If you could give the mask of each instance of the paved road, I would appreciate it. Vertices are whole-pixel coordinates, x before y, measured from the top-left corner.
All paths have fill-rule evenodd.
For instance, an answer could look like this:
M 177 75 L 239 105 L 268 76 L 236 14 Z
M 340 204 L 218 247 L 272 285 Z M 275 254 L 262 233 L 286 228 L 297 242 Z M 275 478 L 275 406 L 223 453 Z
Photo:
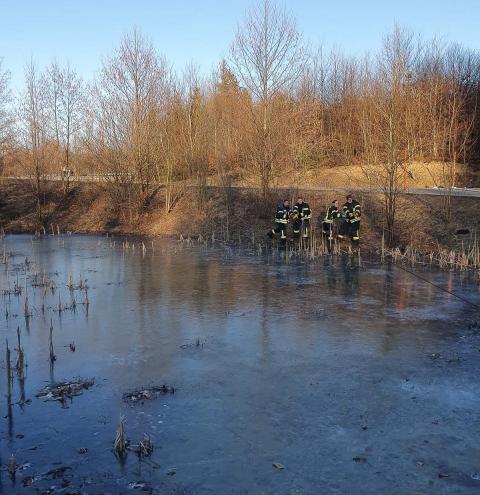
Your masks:
M 298 187 L 302 192 L 307 191 L 311 191 L 313 192 L 320 191 L 357 192 L 373 193 L 374 192 L 380 193 L 383 191 L 379 188 L 345 188 L 336 187 L 338 188 L 330 187 Z M 429 195 L 440 196 L 449 194 L 449 190 L 444 188 L 409 188 L 401 193 L 416 195 Z M 475 197 L 480 198 L 480 188 L 453 188 L 450 192 L 450 196 L 461 197 Z M 292 186 L 288 187 L 277 187 L 274 189 L 289 190 L 297 186 Z M 242 186 L 232 186 L 241 188 Z
M 451 196 L 462 197 L 475 197 L 480 198 L 480 188 L 455 188 L 451 190 Z M 446 195 L 449 191 L 445 189 L 425 188 L 415 188 L 413 189 L 408 189 L 406 192 L 409 194 L 432 195 Z
M 298 189 L 302 191 L 310 191 L 314 192 L 329 191 L 336 191 L 341 192 L 352 191 L 370 193 L 375 192 L 379 193 L 383 191 L 379 188 L 352 188 L 312 187 L 299 187 Z M 417 195 L 431 195 L 440 196 L 448 194 L 450 190 L 443 188 L 410 188 L 402 193 Z M 455 188 L 450 191 L 450 196 L 461 197 L 467 197 L 480 198 L 480 188 Z M 105 182 L 109 179 L 103 176 L 85 176 L 75 176 L 69 179 L 71 183 L 80 182 Z M 31 177 L 23 176 L 14 177 L 10 176 L 1 178 L 4 180 L 31 180 Z M 62 181 L 62 177 L 59 175 L 46 176 L 46 180 L 53 181 Z M 274 188 L 278 190 L 291 190 L 297 186 L 281 186 Z M 240 189 L 248 187 L 240 185 L 234 185 L 231 187 Z M 221 187 L 212 183 L 209 187 Z

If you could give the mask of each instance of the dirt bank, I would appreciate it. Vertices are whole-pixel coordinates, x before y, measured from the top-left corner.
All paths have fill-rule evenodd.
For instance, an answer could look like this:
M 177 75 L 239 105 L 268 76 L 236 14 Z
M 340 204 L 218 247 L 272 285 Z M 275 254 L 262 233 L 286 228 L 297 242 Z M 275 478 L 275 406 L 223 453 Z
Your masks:
M 187 190 L 168 214 L 165 210 L 163 190 L 158 190 L 144 210 L 135 213 L 113 202 L 107 186 L 96 184 L 76 184 L 66 197 L 59 182 L 46 183 L 44 197 L 44 222 L 47 232 L 52 229 L 77 233 L 124 233 L 161 236 L 214 236 L 218 239 L 263 241 L 266 233 L 271 227 L 275 208 L 286 193 L 273 191 L 269 200 L 264 201 L 256 190 L 246 188 L 229 190 L 229 200 L 221 188 L 208 188 L 204 201 L 200 201 L 194 189 Z M 442 246 L 453 247 L 471 239 L 480 228 L 480 217 L 478 213 L 478 200 L 473 198 L 452 198 L 452 219 L 448 222 L 444 213 L 444 197 L 406 195 L 399 199 L 396 239 L 400 246 L 412 243 L 426 249 Z M 6 232 L 18 233 L 27 232 L 34 233 L 37 229 L 35 198 L 31 183 L 23 180 L 5 180 L 0 183 L 0 223 Z M 361 193 L 357 199 L 364 205 L 361 232 L 363 247 L 367 250 L 378 249 L 384 225 L 382 200 L 381 195 Z M 324 213 L 326 207 L 335 196 L 343 203 L 343 198 L 340 193 L 310 192 L 304 196 L 312 207 L 315 219 Z M 296 190 L 292 190 L 291 197 L 296 196 Z

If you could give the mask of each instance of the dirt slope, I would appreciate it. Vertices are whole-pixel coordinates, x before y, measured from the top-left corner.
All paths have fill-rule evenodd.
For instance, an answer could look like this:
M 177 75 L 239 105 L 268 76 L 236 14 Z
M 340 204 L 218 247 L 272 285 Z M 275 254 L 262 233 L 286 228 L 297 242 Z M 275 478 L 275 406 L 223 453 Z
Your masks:
M 206 201 L 199 202 L 194 191 L 190 190 L 183 195 L 170 213 L 165 212 L 162 189 L 157 193 L 143 212 L 134 214 L 120 205 L 112 206 L 110 197 L 105 187 L 97 184 L 77 184 L 66 197 L 59 183 L 47 183 L 44 196 L 44 224 L 48 233 L 51 229 L 79 233 L 129 233 L 142 235 L 187 236 L 214 236 L 218 239 L 264 241 L 266 232 L 271 228 L 276 205 L 283 199 L 284 191 L 276 195 L 274 190 L 268 202 L 258 197 L 258 190 L 232 189 L 230 209 L 220 188 L 209 188 Z M 449 222 L 445 217 L 442 197 L 416 196 L 407 195 L 399 199 L 396 237 L 399 245 L 413 244 L 426 249 L 439 245 L 454 246 L 473 237 L 480 229 L 480 218 L 477 199 L 470 198 L 454 199 L 452 206 L 453 215 Z M 35 203 L 32 187 L 27 181 L 9 181 L 0 182 L 0 223 L 6 232 L 34 232 L 38 230 Z M 382 199 L 381 194 L 363 194 L 357 198 L 363 206 L 362 226 L 361 230 L 362 244 L 367 250 L 378 250 L 384 225 Z M 339 193 L 320 192 L 304 196 L 312 208 L 315 218 L 322 217 L 327 206 Z M 458 229 L 468 230 L 468 234 L 454 235 Z M 344 197 L 339 197 L 340 203 L 344 201 Z

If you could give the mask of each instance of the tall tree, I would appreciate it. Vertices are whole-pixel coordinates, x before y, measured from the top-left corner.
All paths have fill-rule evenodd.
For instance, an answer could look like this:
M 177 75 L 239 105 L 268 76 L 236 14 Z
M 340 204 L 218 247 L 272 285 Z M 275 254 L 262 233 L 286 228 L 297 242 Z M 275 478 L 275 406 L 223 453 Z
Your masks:
M 42 227 L 44 222 L 43 213 L 43 185 L 45 173 L 45 152 L 47 125 L 47 119 L 45 89 L 42 85 L 42 80 L 32 59 L 29 64 L 25 67 L 25 89 L 20 102 L 20 122 L 22 127 L 25 147 L 28 153 L 30 169 L 30 173 L 33 179 L 33 183 L 36 203 L 36 211 L 38 228 Z
M 396 236 L 395 226 L 398 196 L 405 187 L 405 180 L 412 155 L 408 151 L 410 139 L 407 123 L 411 93 L 415 84 L 412 72 L 417 54 L 412 33 L 396 28 L 393 33 L 384 39 L 383 49 L 378 58 L 375 73 L 366 71 L 364 85 L 365 96 L 363 109 L 360 115 L 360 123 L 364 140 L 365 162 L 363 169 L 375 186 L 381 189 L 384 199 L 385 229 L 388 242 L 392 245 Z
M 130 205 L 141 209 L 154 189 L 157 169 L 154 143 L 157 120 L 161 107 L 164 82 L 167 73 L 165 61 L 158 56 L 150 41 L 135 30 L 123 38 L 114 55 L 105 60 L 99 81 L 94 92 L 94 100 L 96 106 L 94 132 L 92 136 L 97 142 L 97 147 L 110 148 L 116 151 L 112 154 L 109 153 L 106 161 L 107 169 L 106 177 L 112 178 L 125 192 Z
M 3 172 L 7 147 L 7 145 L 10 141 L 12 136 L 11 132 L 12 124 L 12 117 L 9 105 L 11 101 L 11 92 L 9 86 L 10 78 L 10 74 L 7 70 L 3 68 L 2 59 L 0 59 L 0 176 Z
M 275 105 L 276 100 L 289 91 L 300 78 L 307 58 L 295 21 L 289 14 L 269 0 L 262 0 L 247 13 L 243 23 L 237 30 L 231 50 L 231 64 L 239 81 L 251 92 L 253 103 L 250 115 L 254 132 L 252 139 L 250 164 L 259 177 L 264 197 L 266 196 L 272 179 L 274 164 L 281 148 L 281 140 L 274 130 L 279 127 L 282 111 L 281 105 Z
M 71 166 L 71 149 L 81 129 L 83 94 L 83 87 L 81 79 L 69 65 L 63 68 L 53 62 L 44 75 L 44 85 L 46 93 L 46 100 L 48 120 L 49 137 L 56 146 L 58 162 L 57 170 L 61 175 L 65 193 L 68 193 L 72 171 Z
M 208 129 L 209 125 L 205 102 L 206 98 L 201 88 L 203 86 L 199 76 L 199 69 L 190 63 L 186 68 L 183 77 L 182 85 L 184 118 L 184 122 L 182 136 L 184 140 L 185 159 L 185 163 L 189 172 L 189 176 L 194 179 L 197 187 L 197 198 L 201 203 L 205 198 L 209 166 L 208 162 L 207 151 Z

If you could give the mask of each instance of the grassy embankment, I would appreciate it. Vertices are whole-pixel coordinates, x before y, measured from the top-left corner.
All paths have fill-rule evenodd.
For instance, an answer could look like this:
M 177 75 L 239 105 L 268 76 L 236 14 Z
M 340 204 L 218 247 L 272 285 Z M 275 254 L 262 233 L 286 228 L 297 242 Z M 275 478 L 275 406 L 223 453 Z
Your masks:
M 44 199 L 44 215 L 47 232 L 56 231 L 79 233 L 127 233 L 144 235 L 183 236 L 213 236 L 218 240 L 247 241 L 264 242 L 266 233 L 271 227 L 275 208 L 285 194 L 294 198 L 302 187 L 291 188 L 290 192 L 273 190 L 270 199 L 266 202 L 259 198 L 258 190 L 246 188 L 235 188 L 230 191 L 230 208 L 226 204 L 224 189 L 209 187 L 206 200 L 199 205 L 194 189 L 186 190 L 170 213 L 165 213 L 162 188 L 153 197 L 148 206 L 141 214 L 132 215 L 119 205 L 113 205 L 106 185 L 84 183 L 74 184 L 69 194 L 65 196 L 59 181 L 46 184 Z M 450 220 L 445 217 L 442 196 L 403 195 L 399 200 L 397 230 L 396 235 L 400 248 L 412 244 L 418 249 L 428 251 L 444 248 L 458 248 L 471 242 L 480 230 L 479 200 L 474 198 L 453 198 L 453 214 Z M 0 224 L 6 232 L 36 232 L 35 202 L 32 187 L 29 181 L 5 180 L 0 183 Z M 383 225 L 382 194 L 359 193 L 357 199 L 364 205 L 361 232 L 363 253 L 373 253 L 380 249 Z M 343 194 L 338 192 L 306 192 L 305 197 L 312 207 L 315 219 L 324 213 L 327 206 L 335 196 L 343 203 Z M 459 234 L 460 228 L 469 233 Z

